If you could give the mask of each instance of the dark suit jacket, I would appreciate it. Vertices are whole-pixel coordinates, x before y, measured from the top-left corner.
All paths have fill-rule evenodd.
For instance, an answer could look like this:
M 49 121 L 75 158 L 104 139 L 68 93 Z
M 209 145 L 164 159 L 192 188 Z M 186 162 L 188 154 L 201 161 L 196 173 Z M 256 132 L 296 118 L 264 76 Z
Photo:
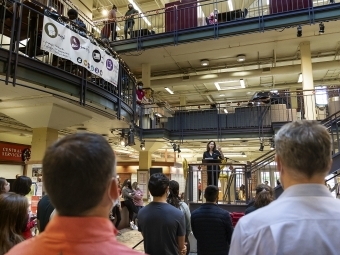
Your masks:
M 192 230 L 194 235 L 197 240 L 197 247 L 198 255 L 227 255 L 229 251 L 229 247 L 233 230 L 231 218 L 229 212 L 220 208 L 217 204 L 209 203 L 205 203 L 199 208 L 192 212 L 191 217 L 191 222 Z

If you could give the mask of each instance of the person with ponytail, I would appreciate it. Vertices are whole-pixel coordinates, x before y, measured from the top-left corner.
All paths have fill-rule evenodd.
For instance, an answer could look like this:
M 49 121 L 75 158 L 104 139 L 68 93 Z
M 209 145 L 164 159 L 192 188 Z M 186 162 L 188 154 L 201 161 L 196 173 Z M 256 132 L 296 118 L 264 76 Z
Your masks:
M 269 186 L 265 184 L 261 184 L 256 187 L 256 194 L 254 204 L 246 209 L 245 214 L 248 214 L 262 207 L 266 206 L 271 203 L 274 199 L 274 194 L 273 189 Z
M 169 193 L 167 199 L 167 203 L 168 203 L 179 209 L 183 212 L 185 217 L 186 228 L 185 243 L 186 241 L 187 250 L 186 254 L 189 254 L 190 250 L 190 244 L 188 238 L 192 230 L 191 229 L 190 218 L 191 216 L 190 211 L 188 205 L 184 202 L 181 201 L 179 194 L 179 184 L 176 180 L 171 180 L 169 184 Z

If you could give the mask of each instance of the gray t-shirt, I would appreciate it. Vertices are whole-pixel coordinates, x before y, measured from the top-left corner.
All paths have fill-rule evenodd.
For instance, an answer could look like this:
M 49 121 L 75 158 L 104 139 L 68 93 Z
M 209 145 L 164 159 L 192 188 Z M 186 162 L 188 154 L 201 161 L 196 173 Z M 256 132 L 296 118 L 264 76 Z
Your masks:
M 166 203 L 156 202 L 151 202 L 150 204 L 141 209 L 138 213 L 138 230 L 143 233 L 144 241 L 144 245 L 145 253 L 152 255 L 178 255 L 178 236 L 185 236 L 186 231 L 185 220 L 183 212 L 179 210 L 171 205 Z

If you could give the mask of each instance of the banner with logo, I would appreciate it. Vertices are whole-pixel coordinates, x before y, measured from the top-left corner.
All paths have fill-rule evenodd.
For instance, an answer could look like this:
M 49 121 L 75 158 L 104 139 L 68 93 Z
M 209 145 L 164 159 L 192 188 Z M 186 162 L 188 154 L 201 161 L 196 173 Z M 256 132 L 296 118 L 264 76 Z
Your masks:
M 41 49 L 49 52 L 64 59 L 71 61 L 76 64 L 84 67 L 90 72 L 117 86 L 118 78 L 119 65 L 118 61 L 111 56 L 99 47 L 93 44 L 90 40 L 71 30 L 64 25 L 59 23 L 44 15 L 43 31 L 42 38 Z

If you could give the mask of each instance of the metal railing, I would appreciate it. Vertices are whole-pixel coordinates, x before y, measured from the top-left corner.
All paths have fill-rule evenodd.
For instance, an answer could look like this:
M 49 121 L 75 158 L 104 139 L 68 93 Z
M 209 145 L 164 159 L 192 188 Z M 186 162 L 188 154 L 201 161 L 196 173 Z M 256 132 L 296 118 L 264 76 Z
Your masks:
M 227 23 L 257 17 L 260 19 L 264 16 L 277 14 L 301 10 L 309 9 L 312 17 L 313 9 L 315 7 L 336 3 L 340 0 L 328 1 L 330 0 L 298 0 L 294 1 L 288 0 L 258 0 L 254 1 L 248 5 L 244 5 L 244 1 L 234 1 L 235 6 L 230 5 L 229 2 L 217 0 L 207 1 L 203 0 L 199 1 L 188 1 L 178 1 L 166 4 L 164 8 L 143 12 L 130 17 L 117 17 L 116 22 L 116 31 L 118 35 L 117 40 L 130 39 L 137 38 L 165 33 L 173 33 L 176 42 L 177 32 L 200 27 L 209 27 L 215 31 L 214 37 L 218 37 L 218 24 Z M 95 21 L 95 23 L 101 29 L 107 20 L 104 19 Z
M 89 18 L 84 16 L 80 11 L 79 18 L 83 20 L 86 26 L 86 30 L 64 16 L 68 10 L 74 7 L 70 1 L 15 1 L 4 0 L 0 4 L 0 48 L 9 51 L 7 62 L 9 66 L 7 67 L 5 80 L 6 84 L 11 83 L 16 86 L 17 80 L 18 61 L 19 57 L 25 57 L 38 62 L 58 69 L 73 75 L 81 79 L 82 88 L 84 97 L 82 103 L 84 103 L 86 91 L 86 84 L 91 84 L 97 86 L 107 93 L 117 98 L 117 102 L 122 102 L 132 109 L 135 109 L 135 86 L 136 80 L 126 63 L 122 60 L 116 52 L 112 51 L 108 45 L 100 39 L 99 29 L 93 25 Z M 77 65 L 68 60 L 59 57 L 40 49 L 41 46 L 44 16 L 48 16 L 63 25 L 68 27 L 81 36 L 89 39 L 92 43 L 106 51 L 106 53 L 119 61 L 119 73 L 118 84 L 116 86 L 89 72 L 83 66 Z M 118 107 L 114 109 L 119 116 L 121 103 L 117 103 Z M 47 4 L 54 7 L 55 9 L 46 6 Z
M 187 202 L 199 202 L 203 201 L 203 192 L 208 184 L 208 175 L 212 175 L 216 176 L 218 183 L 209 184 L 218 186 L 220 191 L 219 196 L 219 203 L 224 204 L 245 204 L 250 198 L 250 186 L 249 179 L 247 175 L 247 165 L 235 162 L 231 163 L 227 163 L 211 163 L 193 164 L 189 164 L 188 175 L 186 179 L 186 183 L 185 194 Z M 199 185 L 199 180 L 201 180 L 201 188 L 202 192 L 200 198 L 198 189 Z M 217 170 L 218 166 L 220 170 Z
M 188 132 L 196 130 L 204 130 L 215 129 L 219 134 L 223 130 L 245 128 L 254 128 L 258 130 L 259 138 L 263 133 L 263 128 L 272 127 L 274 123 L 282 123 L 302 119 L 306 119 L 323 120 L 334 113 L 340 110 L 340 86 L 337 88 L 332 88 L 320 90 L 306 91 L 299 90 L 295 91 L 262 92 L 255 93 L 250 101 L 230 102 L 215 104 L 182 106 L 169 109 L 155 105 L 145 105 L 141 115 L 143 119 L 139 125 L 142 129 L 163 128 L 172 131 L 184 131 Z

